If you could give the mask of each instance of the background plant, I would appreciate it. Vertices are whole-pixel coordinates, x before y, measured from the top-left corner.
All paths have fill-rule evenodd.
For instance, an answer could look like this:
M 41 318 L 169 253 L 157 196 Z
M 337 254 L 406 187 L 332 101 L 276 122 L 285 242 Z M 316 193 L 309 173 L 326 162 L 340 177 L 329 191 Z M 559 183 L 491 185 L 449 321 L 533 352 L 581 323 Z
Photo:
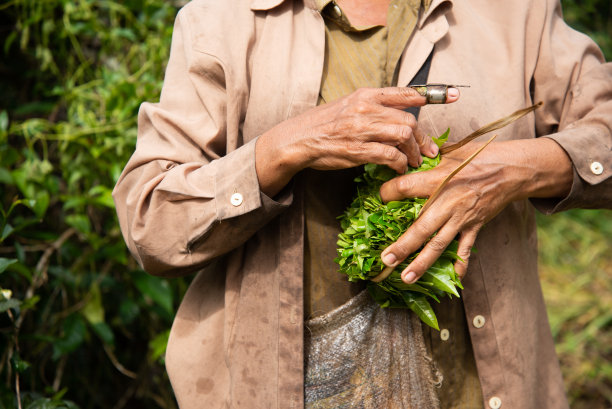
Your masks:
M 162 280 L 140 271 L 128 254 L 118 229 L 110 192 L 135 145 L 137 108 L 143 100 L 157 101 L 167 59 L 173 20 L 182 1 L 142 0 L 4 0 L 0 6 L 0 228 L 0 408 L 33 408 L 172 408 L 176 405 L 161 362 L 172 317 L 186 286 L 186 280 Z M 609 254 L 612 225 L 609 211 L 573 211 L 566 214 L 539 218 L 544 289 L 570 396 L 576 408 L 606 408 L 612 406 L 611 304 L 612 263 Z M 612 17 L 609 0 L 564 0 L 566 14 L 574 24 L 600 42 L 608 58 L 612 57 Z
M 2 294 L 0 324 L 2 328 L 0 366 L 3 381 L 0 385 L 0 407 L 62 407 L 103 408 L 172 407 L 176 405 L 160 362 L 173 315 L 185 284 L 180 280 L 166 281 L 141 272 L 127 253 L 116 222 L 110 191 L 135 144 L 137 107 L 144 100 L 157 100 L 168 54 L 173 21 L 179 4 L 157 0 L 107 1 L 90 0 L 70 1 L 60 0 L 37 1 L 15 0 L 0 5 L 3 44 L 0 90 L 3 99 L 0 114 L 0 266 Z
M 572 409 L 585 409 L 589 408 L 608 409 L 612 406 L 612 212 L 608 210 L 574 210 L 552 216 L 538 215 L 540 270 L 544 294 L 548 309 L 550 322 Z M 612 2 L 596 0 L 562 0 L 565 18 L 573 27 L 590 35 L 600 46 L 608 61 L 612 61 Z

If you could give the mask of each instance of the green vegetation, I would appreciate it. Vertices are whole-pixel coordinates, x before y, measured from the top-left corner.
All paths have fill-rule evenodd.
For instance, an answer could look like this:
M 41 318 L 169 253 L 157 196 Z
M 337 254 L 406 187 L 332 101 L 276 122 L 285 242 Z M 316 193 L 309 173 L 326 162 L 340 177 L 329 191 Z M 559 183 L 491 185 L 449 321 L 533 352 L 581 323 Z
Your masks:
M 538 215 L 540 270 L 543 290 L 548 309 L 550 322 L 572 409 L 612 408 L 612 210 L 574 210 L 551 216 Z M 612 2 L 605 0 L 562 0 L 565 18 L 572 27 L 588 34 L 599 44 L 608 61 L 612 60 Z
M 143 100 L 157 100 L 169 51 L 169 42 L 178 5 L 160 0 L 103 1 L 97 0 L 55 0 L 41 1 L 13 0 L 0 4 L 2 49 L 0 91 L 3 96 L 0 122 L 0 286 L 3 290 L 0 302 L 0 374 L 0 408 L 54 408 L 58 407 L 102 408 L 175 407 L 174 399 L 161 361 L 171 321 L 186 283 L 182 280 L 167 281 L 144 274 L 129 256 L 117 225 L 111 191 L 135 144 L 137 110 Z
M 612 210 L 573 210 L 568 212 L 546 217 L 541 215 L 538 219 L 539 231 L 540 268 L 543 289 L 548 308 L 550 322 L 570 399 L 573 409 L 610 408 L 612 400 Z
M 135 143 L 137 109 L 142 100 L 157 101 L 168 53 L 173 21 L 181 1 L 143 0 L 6 0 L 0 6 L 0 248 L 0 408 L 172 408 L 176 406 L 162 363 L 170 323 L 186 286 L 186 280 L 163 280 L 140 271 L 126 250 L 117 225 L 110 192 Z M 611 213 L 607 211 L 573 211 L 566 214 L 540 218 L 543 287 L 550 307 L 551 321 L 571 398 L 576 408 L 603 408 L 612 405 L 612 308 Z M 603 45 L 608 58 L 612 57 L 610 0 L 564 1 L 566 12 L 579 28 L 588 32 Z
M 612 60 L 612 2 L 605 0 L 562 0 L 563 11 L 565 19 L 573 28 L 589 35 L 601 48 L 608 62 Z

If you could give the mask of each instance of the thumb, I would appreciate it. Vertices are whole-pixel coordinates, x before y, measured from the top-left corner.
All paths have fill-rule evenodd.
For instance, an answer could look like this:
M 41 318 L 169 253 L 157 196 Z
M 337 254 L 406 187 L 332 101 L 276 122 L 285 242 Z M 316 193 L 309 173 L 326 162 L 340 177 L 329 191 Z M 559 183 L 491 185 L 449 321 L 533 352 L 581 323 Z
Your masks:
M 433 193 L 438 184 L 438 179 L 437 174 L 440 172 L 433 169 L 431 170 L 413 173 L 396 177 L 384 183 L 380 189 L 380 195 L 382 200 L 386 203 L 390 201 L 401 200 L 408 198 L 427 198 Z

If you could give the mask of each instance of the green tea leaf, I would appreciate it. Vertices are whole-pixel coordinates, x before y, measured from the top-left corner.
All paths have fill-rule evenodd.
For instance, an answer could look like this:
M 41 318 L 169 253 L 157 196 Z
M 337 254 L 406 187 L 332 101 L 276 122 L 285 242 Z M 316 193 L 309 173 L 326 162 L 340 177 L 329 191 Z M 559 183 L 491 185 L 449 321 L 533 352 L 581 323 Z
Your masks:
M 408 305 L 411 310 L 416 313 L 419 318 L 426 324 L 431 327 L 439 331 L 439 325 L 435 314 L 432 307 L 427 300 L 423 296 L 415 297 L 409 297 L 408 294 L 410 293 L 402 293 L 402 294 Z
M 450 132 L 450 128 L 447 128 L 447 129 L 443 134 L 436 138 L 437 137 L 434 137 L 432 138 L 434 142 L 439 148 L 447 142 L 449 137 Z

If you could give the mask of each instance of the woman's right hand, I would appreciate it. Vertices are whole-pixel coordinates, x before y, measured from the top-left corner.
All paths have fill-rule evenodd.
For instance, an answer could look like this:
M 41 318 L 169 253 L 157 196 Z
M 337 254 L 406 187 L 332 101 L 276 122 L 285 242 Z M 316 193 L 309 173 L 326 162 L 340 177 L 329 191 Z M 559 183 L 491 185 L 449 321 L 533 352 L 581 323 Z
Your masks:
M 262 192 L 271 197 L 280 191 L 298 171 L 308 167 L 321 170 L 330 170 L 348 168 L 367 163 L 374 163 L 388 166 L 400 174 L 406 172 L 407 166 L 418 167 L 421 162 L 421 154 L 431 157 L 437 155 L 438 149 L 431 139 L 418 132 L 416 119 L 412 114 L 405 112 L 405 108 L 425 105 L 427 99 L 411 88 L 405 87 L 363 88 L 333 102 L 316 107 L 302 114 L 281 123 L 259 137 L 256 144 L 256 168 Z M 449 88 L 446 103 L 458 100 L 459 94 L 457 88 Z

